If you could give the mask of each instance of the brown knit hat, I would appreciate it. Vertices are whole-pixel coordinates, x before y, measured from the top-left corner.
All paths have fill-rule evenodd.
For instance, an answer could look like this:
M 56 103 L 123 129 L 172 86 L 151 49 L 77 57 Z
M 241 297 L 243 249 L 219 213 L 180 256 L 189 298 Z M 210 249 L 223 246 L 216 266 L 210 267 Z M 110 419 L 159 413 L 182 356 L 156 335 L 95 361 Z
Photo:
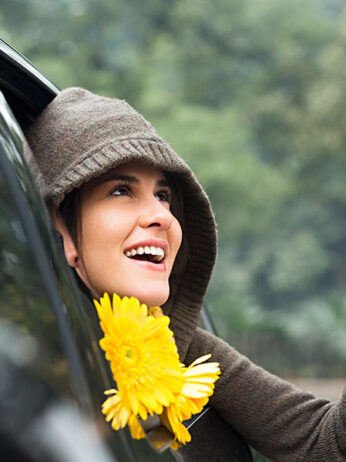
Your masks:
M 216 255 L 216 232 L 214 219 L 208 198 L 189 167 L 155 131 L 150 124 L 123 100 L 101 97 L 81 88 L 70 88 L 63 91 L 53 100 L 36 120 L 27 133 L 27 138 L 38 166 L 31 166 L 43 198 L 53 200 L 57 208 L 67 194 L 84 183 L 121 164 L 131 161 L 142 161 L 161 170 L 175 174 L 183 197 L 185 228 L 189 245 L 189 257 L 185 272 L 173 286 L 171 280 L 171 291 L 169 299 L 163 308 L 166 314 L 169 314 L 181 358 L 184 358 L 197 324 L 200 307 L 210 278 Z

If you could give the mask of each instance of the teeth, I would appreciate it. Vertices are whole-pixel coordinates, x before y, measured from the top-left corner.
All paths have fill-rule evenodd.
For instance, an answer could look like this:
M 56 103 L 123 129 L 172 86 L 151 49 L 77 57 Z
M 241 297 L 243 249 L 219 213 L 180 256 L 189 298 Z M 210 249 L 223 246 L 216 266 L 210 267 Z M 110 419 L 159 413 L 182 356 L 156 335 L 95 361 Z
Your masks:
M 131 258 L 138 254 L 138 255 L 142 255 L 144 254 L 153 256 L 153 261 L 161 261 L 165 256 L 164 250 L 162 248 L 153 246 L 143 246 L 145 247 L 140 246 L 140 247 L 131 249 L 126 251 L 125 254 L 126 256 Z

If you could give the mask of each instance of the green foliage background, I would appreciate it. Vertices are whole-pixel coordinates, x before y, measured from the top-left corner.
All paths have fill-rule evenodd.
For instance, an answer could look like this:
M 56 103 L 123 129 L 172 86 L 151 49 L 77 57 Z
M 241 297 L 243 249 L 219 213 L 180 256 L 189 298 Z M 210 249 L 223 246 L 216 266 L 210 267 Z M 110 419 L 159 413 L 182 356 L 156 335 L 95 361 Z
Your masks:
M 29 58 L 60 87 L 78 85 L 100 93 L 126 99 L 153 122 L 159 133 L 189 162 L 209 194 L 215 210 L 219 233 L 219 257 L 206 300 L 220 334 L 262 365 L 281 375 L 322 376 L 343 376 L 346 356 L 346 307 L 345 288 L 346 266 L 346 157 L 344 152 L 346 112 L 346 21 L 344 1 L 338 0 L 313 0 L 282 2 L 275 0 L 164 0 L 3 0 L 0 15 L 0 35 Z

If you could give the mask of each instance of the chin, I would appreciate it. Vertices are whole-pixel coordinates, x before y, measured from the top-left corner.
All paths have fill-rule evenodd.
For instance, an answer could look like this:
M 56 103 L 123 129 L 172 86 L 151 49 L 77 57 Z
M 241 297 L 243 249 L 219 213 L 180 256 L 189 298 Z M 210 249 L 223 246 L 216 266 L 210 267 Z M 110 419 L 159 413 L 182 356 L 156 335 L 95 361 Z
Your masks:
M 153 284 L 149 284 L 147 288 L 143 283 L 143 286 L 132 289 L 129 287 L 122 287 L 119 291 L 119 288 L 111 287 L 113 288 L 108 287 L 108 291 L 104 286 L 101 290 L 97 291 L 103 296 L 104 292 L 108 292 L 110 294 L 117 293 L 121 297 L 125 296 L 130 297 L 132 296 L 138 299 L 141 304 L 146 304 L 148 307 L 153 306 L 162 306 L 168 299 L 170 293 L 169 286 L 163 286 L 157 287 Z
M 164 304 L 167 300 L 169 296 L 169 291 L 165 290 L 155 290 L 154 291 L 152 287 L 147 290 L 140 289 L 128 293 L 128 296 L 133 296 L 138 299 L 140 303 L 144 303 L 148 306 L 160 306 Z
M 138 296 L 134 295 L 140 302 L 146 304 L 148 307 L 153 306 L 161 306 L 166 302 L 168 298 L 168 294 L 164 295 L 156 294 L 155 295 L 151 294 L 138 294 Z

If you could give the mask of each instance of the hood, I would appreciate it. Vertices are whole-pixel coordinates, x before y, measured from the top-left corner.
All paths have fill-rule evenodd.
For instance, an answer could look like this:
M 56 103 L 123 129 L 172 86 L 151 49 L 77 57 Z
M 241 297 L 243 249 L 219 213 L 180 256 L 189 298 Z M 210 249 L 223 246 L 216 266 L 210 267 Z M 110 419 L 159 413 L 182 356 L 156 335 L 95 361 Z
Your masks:
M 183 206 L 183 230 L 185 243 L 180 250 L 170 280 L 170 297 L 162 308 L 165 314 L 169 315 L 181 359 L 184 359 L 198 321 L 200 309 L 210 278 L 216 255 L 216 230 L 214 218 L 208 197 L 189 167 L 161 137 L 157 134 L 152 125 L 123 100 L 102 97 L 80 88 L 68 88 L 60 93 L 46 108 L 35 121 L 26 134 L 34 157 L 28 156 L 28 160 L 42 196 L 53 201 L 57 207 L 68 193 L 90 180 L 121 164 L 131 161 L 140 161 L 174 175 Z

